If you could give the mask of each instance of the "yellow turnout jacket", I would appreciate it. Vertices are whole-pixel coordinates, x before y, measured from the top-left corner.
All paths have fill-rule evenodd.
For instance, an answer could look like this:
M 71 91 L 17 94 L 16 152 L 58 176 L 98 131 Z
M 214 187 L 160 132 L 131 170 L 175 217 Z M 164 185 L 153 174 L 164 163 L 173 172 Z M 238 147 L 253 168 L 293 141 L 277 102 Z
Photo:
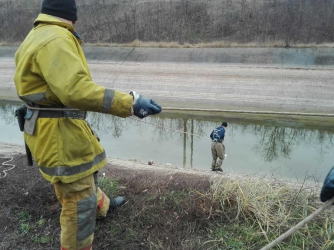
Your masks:
M 52 16 L 41 13 L 34 22 L 34 27 L 18 49 L 15 55 L 16 69 L 14 80 L 19 98 L 29 104 L 66 106 L 75 109 L 105 113 L 123 117 L 130 116 L 133 97 L 129 94 L 100 86 L 93 81 L 82 49 L 80 37 L 75 35 L 73 26 L 63 22 Z M 44 178 L 53 183 L 60 182 L 69 183 L 85 177 L 105 166 L 106 162 L 105 152 L 85 120 L 61 117 L 59 118 L 38 118 L 35 127 L 33 135 L 24 133 L 25 140 Z

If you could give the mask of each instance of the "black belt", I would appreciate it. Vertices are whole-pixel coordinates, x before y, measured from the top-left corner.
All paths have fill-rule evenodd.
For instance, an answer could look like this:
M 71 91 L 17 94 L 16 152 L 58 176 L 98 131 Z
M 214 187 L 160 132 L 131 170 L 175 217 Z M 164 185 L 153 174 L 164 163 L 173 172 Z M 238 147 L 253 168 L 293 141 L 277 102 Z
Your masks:
M 76 110 L 78 109 L 72 109 L 64 105 L 54 105 L 48 106 L 35 104 L 33 103 L 28 104 L 30 105 L 25 105 L 27 106 L 27 110 L 26 114 L 25 119 L 30 119 L 33 114 L 33 110 L 39 111 L 38 118 L 60 118 L 65 117 L 63 118 L 82 119 L 82 120 L 86 119 L 87 113 L 86 111 Z M 32 107 L 28 106 L 31 105 Z
M 213 141 L 212 139 L 212 142 L 223 143 L 223 140 L 219 139 L 218 141 Z
M 64 111 L 43 110 L 39 110 L 39 114 L 38 117 L 41 118 L 58 118 L 65 117 L 63 118 L 81 119 L 86 119 L 87 113 L 86 111 L 76 111 L 70 110 L 72 111 L 66 111 L 66 109 L 62 110 Z

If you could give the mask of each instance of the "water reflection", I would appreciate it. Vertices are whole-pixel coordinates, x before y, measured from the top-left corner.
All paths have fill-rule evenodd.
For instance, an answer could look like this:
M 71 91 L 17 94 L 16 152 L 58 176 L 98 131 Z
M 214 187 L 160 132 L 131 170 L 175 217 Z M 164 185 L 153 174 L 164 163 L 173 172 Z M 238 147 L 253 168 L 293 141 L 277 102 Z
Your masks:
M 281 177 L 302 178 L 308 173 L 317 178 L 324 178 L 329 168 L 333 165 L 334 133 L 333 128 L 310 128 L 298 123 L 246 122 L 240 121 L 230 121 L 226 133 L 225 142 L 227 157 L 223 164 L 224 170 L 249 174 L 277 175 Z M 89 113 L 87 120 L 99 136 L 108 156 L 114 158 L 128 159 L 135 158 L 141 161 L 153 160 L 158 163 L 167 164 L 192 168 L 209 170 L 211 162 L 210 140 L 209 135 L 213 129 L 220 124 L 223 118 L 216 117 L 212 118 L 206 117 L 183 115 L 174 116 L 166 114 L 147 118 L 143 120 L 116 117 L 97 113 Z M 23 144 L 22 134 L 19 130 L 14 113 L 16 105 L 12 104 L 0 103 L 0 142 Z
M 285 127 L 270 126 L 270 127 L 262 125 L 241 125 L 240 129 L 242 133 L 254 133 L 257 139 L 255 144 L 253 150 L 261 155 L 266 162 L 270 162 L 278 158 L 283 158 L 290 159 L 294 148 L 303 145 L 312 148 L 316 144 L 320 146 L 317 151 L 318 155 L 322 158 L 327 154 L 331 153 L 330 149 L 332 149 L 334 145 L 333 138 L 334 133 L 327 131 L 323 131 L 316 129 L 311 130 L 309 129 Z M 236 124 L 235 127 L 239 127 Z

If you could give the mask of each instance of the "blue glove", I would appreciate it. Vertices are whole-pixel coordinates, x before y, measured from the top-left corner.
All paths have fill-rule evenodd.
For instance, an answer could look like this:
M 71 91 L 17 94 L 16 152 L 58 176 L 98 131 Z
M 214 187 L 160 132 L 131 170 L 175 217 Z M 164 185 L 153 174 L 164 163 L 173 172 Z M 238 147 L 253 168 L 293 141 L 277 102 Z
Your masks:
M 151 99 L 145 98 L 138 94 L 134 91 L 133 91 L 129 93 L 132 95 L 133 95 L 134 99 L 133 110 L 133 114 L 141 119 L 146 117 L 150 115 L 154 115 L 160 113 L 161 111 L 161 106 L 153 100 Z
M 334 167 L 332 167 L 332 168 L 325 179 L 323 186 L 321 190 L 320 196 L 320 200 L 323 202 L 325 202 L 333 197 L 334 197 Z

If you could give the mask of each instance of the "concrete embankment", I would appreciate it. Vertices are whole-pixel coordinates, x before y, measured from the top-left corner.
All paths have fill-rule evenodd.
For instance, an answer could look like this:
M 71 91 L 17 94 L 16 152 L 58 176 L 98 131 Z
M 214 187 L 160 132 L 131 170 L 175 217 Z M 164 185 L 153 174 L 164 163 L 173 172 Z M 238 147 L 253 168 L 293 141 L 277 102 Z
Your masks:
M 182 108 L 232 110 L 275 112 L 291 112 L 315 114 L 332 114 L 334 105 L 334 87 L 332 83 L 334 76 L 332 57 L 333 49 L 324 49 L 315 51 L 310 49 L 302 50 L 294 49 L 290 50 L 275 48 L 142 48 L 116 47 L 93 47 L 83 46 L 94 81 L 107 88 L 113 88 L 125 92 L 136 90 L 146 96 L 153 98 L 165 107 Z M 13 82 L 13 77 L 15 70 L 14 55 L 17 47 L 11 47 L 1 46 L 0 51 L 0 99 L 9 100 L 18 100 Z M 244 113 L 239 116 L 244 118 Z
M 245 66 L 254 65 L 266 67 L 293 68 L 311 68 L 315 69 L 334 68 L 334 48 L 314 48 L 304 49 L 292 48 L 288 49 L 284 48 L 167 48 L 113 47 L 83 46 L 87 60 L 107 61 L 116 62 L 158 62 L 181 63 L 209 63 Z M 18 46 L 0 46 L 0 58 L 13 58 Z

